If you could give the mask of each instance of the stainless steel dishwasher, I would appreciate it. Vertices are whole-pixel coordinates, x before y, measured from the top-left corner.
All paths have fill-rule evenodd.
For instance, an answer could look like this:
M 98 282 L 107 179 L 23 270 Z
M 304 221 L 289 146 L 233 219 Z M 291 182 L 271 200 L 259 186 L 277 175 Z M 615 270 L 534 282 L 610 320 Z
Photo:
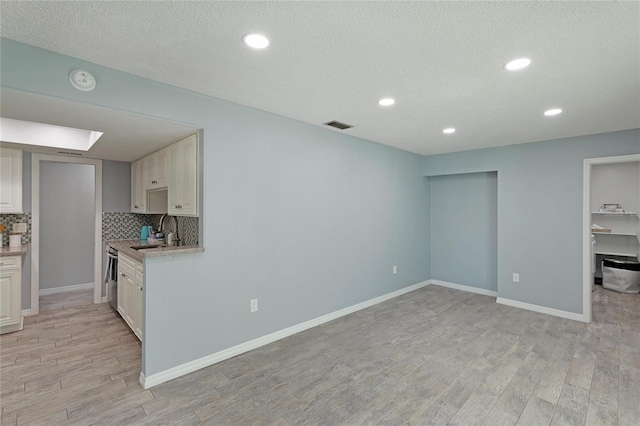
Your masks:
M 117 314 L 118 310 L 118 291 L 117 287 L 118 281 L 118 251 L 108 245 L 106 251 L 108 259 L 105 275 L 105 281 L 107 298 L 111 306 Z

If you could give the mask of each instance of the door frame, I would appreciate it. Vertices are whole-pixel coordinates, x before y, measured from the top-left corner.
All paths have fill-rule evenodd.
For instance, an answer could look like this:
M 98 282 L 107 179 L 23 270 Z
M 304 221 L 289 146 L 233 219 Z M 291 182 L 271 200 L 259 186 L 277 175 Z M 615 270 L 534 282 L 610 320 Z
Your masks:
M 32 230 L 31 253 L 31 304 L 30 315 L 36 315 L 39 311 L 39 249 L 40 243 L 39 239 L 40 199 L 40 161 L 46 161 L 64 163 L 94 165 L 94 194 L 95 200 L 94 205 L 95 211 L 94 234 L 94 304 L 102 303 L 102 177 L 102 160 L 68 157 L 55 155 L 32 153 L 32 192 L 31 196 L 32 208 Z
M 590 158 L 584 159 L 583 168 L 583 321 L 589 324 L 592 320 L 592 277 L 591 268 L 592 264 L 591 249 L 591 225 L 592 221 L 591 212 L 591 174 L 593 165 L 622 163 L 631 162 L 640 162 L 640 154 L 632 154 L 617 156 Z

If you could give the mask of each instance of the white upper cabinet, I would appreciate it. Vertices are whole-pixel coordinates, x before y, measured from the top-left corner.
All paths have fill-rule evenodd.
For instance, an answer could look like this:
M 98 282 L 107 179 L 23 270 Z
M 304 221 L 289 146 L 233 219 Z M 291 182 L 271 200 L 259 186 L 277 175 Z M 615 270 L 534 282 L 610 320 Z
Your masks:
M 145 189 L 149 190 L 167 187 L 168 183 L 167 175 L 169 166 L 168 161 L 168 156 L 169 150 L 166 148 L 144 158 L 144 165 L 147 170 L 147 175 Z
M 131 164 L 131 213 L 168 213 L 172 215 L 189 216 L 198 216 L 199 176 L 198 141 L 197 134 L 193 134 L 159 151 L 149 155 Z M 159 196 L 165 194 L 165 199 Z
M 173 215 L 192 216 L 198 216 L 198 196 L 199 192 L 198 165 L 198 141 L 197 134 L 193 134 L 169 147 L 169 160 L 168 213 Z
M 4 148 L 0 148 L 0 213 L 21 213 L 23 209 L 22 206 L 22 150 L 18 149 Z
M 147 170 L 144 166 L 144 158 L 131 164 L 131 213 L 147 213 L 146 200 L 146 191 L 145 186 Z

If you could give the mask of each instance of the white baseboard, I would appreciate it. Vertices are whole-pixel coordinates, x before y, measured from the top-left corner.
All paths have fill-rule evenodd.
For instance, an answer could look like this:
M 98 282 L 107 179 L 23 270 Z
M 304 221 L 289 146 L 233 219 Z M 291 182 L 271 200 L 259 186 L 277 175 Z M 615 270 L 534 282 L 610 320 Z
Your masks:
M 141 372 L 139 380 L 143 388 L 146 389 L 233 357 L 284 338 L 358 311 L 372 306 L 421 288 L 429 284 L 428 280 L 420 283 L 419 283 L 336 311 L 272 333 L 198 359 L 194 360 L 147 377 Z
M 463 291 L 484 295 L 488 296 L 497 297 L 497 292 L 495 291 L 473 287 L 465 285 L 458 284 L 437 280 L 432 279 L 428 281 L 430 285 L 431 284 Z
M 23 309 L 21 312 L 21 313 L 23 317 L 29 316 L 33 315 L 32 314 L 30 307 L 29 309 Z
M 84 283 L 86 284 L 81 284 L 66 286 L 52 288 L 44 289 L 39 290 L 39 296 L 75 291 L 82 290 L 94 289 L 94 283 Z
M 532 311 L 550 315 L 568 319 L 582 322 L 586 322 L 584 315 L 541 306 L 499 297 L 498 297 L 496 301 L 497 303 L 519 308 Z
M 108 302 L 108 298 L 105 296 L 104 295 L 101 299 L 101 303 L 106 303 Z

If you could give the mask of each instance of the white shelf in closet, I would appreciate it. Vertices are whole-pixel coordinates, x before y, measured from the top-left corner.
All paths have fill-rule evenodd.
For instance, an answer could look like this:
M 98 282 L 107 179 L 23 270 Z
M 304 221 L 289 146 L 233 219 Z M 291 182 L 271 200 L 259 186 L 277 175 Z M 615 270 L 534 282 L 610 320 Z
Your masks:
M 609 217 L 622 216 L 635 216 L 636 218 L 640 218 L 640 216 L 638 212 L 608 212 L 592 211 L 591 214 L 609 216 Z
M 596 249 L 596 254 L 601 255 L 619 256 L 628 257 L 637 257 L 638 255 L 637 253 L 621 252 L 612 251 L 606 250 L 602 250 Z
M 603 232 L 598 232 L 592 231 L 592 234 L 597 235 L 602 235 L 629 236 L 635 237 L 637 235 L 634 233 L 614 232 L 607 233 Z

